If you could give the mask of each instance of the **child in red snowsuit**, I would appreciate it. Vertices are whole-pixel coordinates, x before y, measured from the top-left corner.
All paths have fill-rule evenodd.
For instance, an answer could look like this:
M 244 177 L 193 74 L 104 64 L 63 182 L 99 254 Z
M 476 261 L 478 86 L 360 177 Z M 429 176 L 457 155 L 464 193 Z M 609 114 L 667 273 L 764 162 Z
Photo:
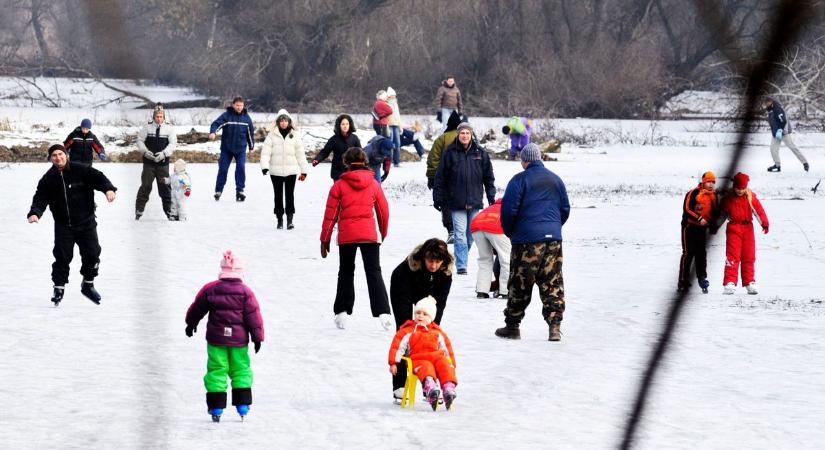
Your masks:
M 440 380 L 445 404 L 448 410 L 456 396 L 455 388 L 457 383 L 455 372 L 455 358 L 449 338 L 433 320 L 437 311 L 435 299 L 430 296 L 418 301 L 414 308 L 414 320 L 408 320 L 397 332 L 392 342 L 389 355 L 390 372 L 395 376 L 397 372 L 397 365 L 401 360 L 402 355 L 412 358 L 413 372 L 422 383 L 424 395 L 435 411 L 440 392 L 435 382 L 436 378 Z
M 757 219 L 762 228 L 763 233 L 768 233 L 769 223 L 765 212 L 755 193 L 748 189 L 749 176 L 740 172 L 735 175 L 733 179 L 734 191 L 724 198 L 721 205 L 721 215 L 728 218 L 728 223 L 726 231 L 726 257 L 724 275 L 724 294 L 733 294 L 736 286 L 739 268 L 741 263 L 742 285 L 746 287 L 749 294 L 754 295 L 758 293 L 755 282 L 754 274 L 755 252 L 755 240 L 753 226 L 753 216 Z

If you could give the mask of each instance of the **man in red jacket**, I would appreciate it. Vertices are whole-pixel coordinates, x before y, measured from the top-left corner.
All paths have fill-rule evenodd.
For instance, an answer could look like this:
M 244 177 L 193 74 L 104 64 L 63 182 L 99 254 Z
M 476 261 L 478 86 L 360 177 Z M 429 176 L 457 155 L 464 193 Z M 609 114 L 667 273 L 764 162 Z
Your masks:
M 508 280 L 505 279 L 503 283 L 498 283 L 498 289 L 491 289 L 491 282 L 494 270 L 494 256 L 497 256 L 500 264 L 500 269 L 497 273 L 504 274 L 505 278 L 509 277 L 511 245 L 510 239 L 505 235 L 500 222 L 501 204 L 503 199 L 499 198 L 491 205 L 483 210 L 471 221 L 470 228 L 474 242 L 476 242 L 478 251 L 478 269 L 476 289 L 477 298 L 489 298 L 488 291 L 493 290 L 494 297 L 504 297 L 508 296 L 507 284 Z
M 769 223 L 765 212 L 755 193 L 748 189 L 749 175 L 740 172 L 733 177 L 733 194 L 729 193 L 722 202 L 721 209 L 722 217 L 728 217 L 728 223 L 726 233 L 726 257 L 724 275 L 724 289 L 723 293 L 729 295 L 734 293 L 739 269 L 741 264 L 742 285 L 746 287 L 748 294 L 754 295 L 758 293 L 755 281 L 755 240 L 752 220 L 755 216 L 762 228 L 763 233 L 767 234 L 769 230 Z

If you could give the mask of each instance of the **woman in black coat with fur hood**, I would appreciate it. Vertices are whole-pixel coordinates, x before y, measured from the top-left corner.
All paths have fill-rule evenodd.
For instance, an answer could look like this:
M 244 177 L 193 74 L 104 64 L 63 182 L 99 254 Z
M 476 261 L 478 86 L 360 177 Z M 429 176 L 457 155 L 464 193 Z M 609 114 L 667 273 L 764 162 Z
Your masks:
M 436 238 L 431 238 L 415 248 L 411 254 L 395 268 L 391 275 L 390 294 L 392 309 L 396 324 L 396 330 L 413 317 L 413 306 L 420 300 L 428 296 L 434 297 L 436 301 L 437 311 L 434 323 L 440 324 L 452 282 L 452 275 L 454 258 L 449 252 L 446 242 Z M 393 389 L 395 398 L 400 400 L 406 379 L 406 365 L 402 362 L 398 367 L 397 375 L 393 376 Z
M 346 171 L 342 158 L 347 149 L 351 147 L 361 147 L 360 141 L 356 134 L 355 125 L 350 115 L 342 114 L 337 117 L 334 128 L 334 134 L 327 142 L 322 150 L 312 159 L 312 165 L 317 166 L 320 162 L 324 160 L 332 153 L 332 165 L 330 175 L 333 180 L 337 181 L 341 175 Z

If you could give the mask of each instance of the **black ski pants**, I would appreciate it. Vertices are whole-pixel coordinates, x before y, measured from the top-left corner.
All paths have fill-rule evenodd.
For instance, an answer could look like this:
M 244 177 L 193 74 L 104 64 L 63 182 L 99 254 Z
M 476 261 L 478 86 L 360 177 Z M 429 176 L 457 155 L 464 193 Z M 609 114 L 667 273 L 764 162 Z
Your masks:
M 92 281 L 98 274 L 99 258 L 101 250 L 96 229 L 97 225 L 95 220 L 91 220 L 87 223 L 79 226 L 68 226 L 55 223 L 55 232 L 53 253 L 55 260 L 52 266 L 52 280 L 55 286 L 64 286 L 68 282 L 71 262 L 73 258 L 74 246 L 78 246 L 82 262 L 80 272 L 85 280 Z
M 681 240 L 682 246 L 682 253 L 680 261 L 678 285 L 679 288 L 686 288 L 691 284 L 689 279 L 691 266 L 695 260 L 695 267 L 697 280 L 703 280 L 707 278 L 707 255 L 706 251 L 707 233 L 707 227 L 700 226 L 688 223 L 682 226 Z
M 371 312 L 374 318 L 382 314 L 391 314 L 390 307 L 386 289 L 381 272 L 380 261 L 379 244 L 374 243 L 339 244 L 339 268 L 336 297 L 334 304 L 334 314 L 344 312 L 352 314 L 355 299 L 354 284 L 354 276 L 356 251 L 360 248 L 369 292 Z
M 163 211 L 168 216 L 171 210 L 171 194 L 169 164 L 156 165 L 151 163 L 144 162 L 141 177 L 141 185 L 137 193 L 136 204 L 135 208 L 136 212 L 142 214 L 153 188 L 151 183 L 156 182 L 158 187 L 158 193 L 161 199 Z
M 289 215 L 293 215 L 295 212 L 294 199 L 294 192 L 297 176 L 295 175 L 291 175 L 284 177 L 280 176 L 270 175 L 271 181 L 273 185 L 275 200 L 274 212 L 277 217 L 282 217 L 285 211 Z M 286 207 L 284 207 L 284 195 L 285 199 Z

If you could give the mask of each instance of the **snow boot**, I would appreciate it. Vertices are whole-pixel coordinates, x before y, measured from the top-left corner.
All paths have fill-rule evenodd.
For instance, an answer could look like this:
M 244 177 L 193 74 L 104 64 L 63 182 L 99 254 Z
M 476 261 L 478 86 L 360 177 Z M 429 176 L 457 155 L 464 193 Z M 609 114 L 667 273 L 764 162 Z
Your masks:
M 757 295 L 758 291 L 757 286 L 755 282 L 752 282 L 746 286 L 747 293 L 750 295 Z
M 804 171 L 808 172 L 809 170 L 809 163 L 805 162 L 804 164 L 803 162 L 803 167 Z
M 698 283 L 702 291 L 702 293 L 706 294 L 708 293 L 709 283 L 707 279 L 702 279 L 698 281 Z
M 222 192 L 218 191 L 219 192 L 215 192 L 214 197 L 215 201 L 219 201 L 220 198 L 222 194 Z
M 277 215 L 277 224 L 276 228 L 279 229 L 283 229 L 284 225 L 283 220 L 283 216 L 281 215 Z
M 102 298 L 99 292 L 96 290 L 92 281 L 83 280 L 81 284 L 81 293 L 94 303 L 99 305 Z
M 237 191 L 239 192 L 236 192 L 236 202 L 244 202 L 246 198 L 245 194 L 241 191 Z
M 242 421 L 243 421 L 245 417 L 248 413 L 250 409 L 250 405 L 243 404 L 241 405 L 236 405 L 236 409 Z
M 336 327 L 340 329 L 345 329 L 347 314 L 346 312 L 343 312 L 336 314 L 334 320 Z
M 777 164 L 774 164 L 767 169 L 768 172 L 781 172 L 781 166 Z
M 287 214 L 287 229 L 290 230 L 294 229 L 293 219 L 293 215 L 291 214 Z
M 221 415 L 223 414 L 224 409 L 220 408 L 213 408 L 215 409 L 211 409 L 208 411 L 211 416 L 213 422 L 220 422 Z
M 423 386 L 423 391 L 427 401 L 431 406 L 434 412 L 437 409 L 440 392 L 435 382 L 431 377 L 427 377 L 424 381 Z
M 561 339 L 560 322 L 554 322 L 550 324 L 549 335 L 549 341 L 554 341 L 552 342 L 560 341 Z
M 443 396 L 445 406 L 447 410 L 451 410 L 451 406 L 454 400 L 457 396 L 455 389 L 455 384 L 451 382 L 447 382 L 442 384 Z
M 54 286 L 53 296 L 52 296 L 51 300 L 54 304 L 55 307 L 59 306 L 59 305 L 63 298 L 64 294 L 64 286 Z
M 724 287 L 723 294 L 726 295 L 731 295 L 734 293 L 735 289 L 735 284 L 733 283 L 727 283 Z
M 481 292 L 477 292 L 477 298 L 479 299 L 490 298 L 490 295 L 487 293 Z
M 495 331 L 495 335 L 502 338 L 517 340 L 520 339 L 520 331 L 518 325 L 509 325 L 509 324 L 504 327 L 500 328 Z

